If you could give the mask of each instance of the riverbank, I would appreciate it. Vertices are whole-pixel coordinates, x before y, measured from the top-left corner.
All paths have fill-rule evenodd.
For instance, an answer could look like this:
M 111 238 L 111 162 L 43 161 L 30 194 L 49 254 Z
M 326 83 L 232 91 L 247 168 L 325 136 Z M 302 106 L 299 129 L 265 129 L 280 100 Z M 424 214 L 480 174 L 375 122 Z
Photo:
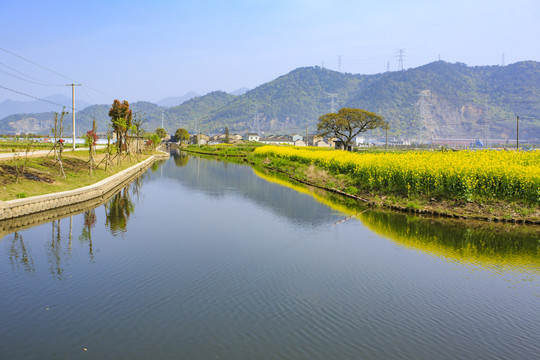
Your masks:
M 428 195 L 418 192 L 403 195 L 397 191 L 371 190 L 362 189 L 357 179 L 350 173 L 325 168 L 315 162 L 294 158 L 286 158 L 268 153 L 256 155 L 254 150 L 259 147 L 254 147 L 247 153 L 244 149 L 245 160 L 254 166 L 287 175 L 290 179 L 349 197 L 373 207 L 386 208 L 402 212 L 424 214 L 432 216 L 498 222 L 540 224 L 540 211 L 537 204 L 525 201 L 503 199 L 487 196 L 478 196 L 466 198 L 462 196 L 449 197 Z M 204 149 L 207 155 L 221 156 L 222 149 Z M 234 147 L 229 146 L 227 150 L 227 157 L 234 153 Z
M 80 171 L 80 163 L 85 164 L 84 160 L 77 161 L 76 157 L 83 154 L 71 153 L 72 157 L 64 156 L 63 163 L 72 167 L 66 171 L 66 179 L 60 176 L 52 177 L 52 174 L 45 171 L 43 166 L 52 163 L 53 168 L 57 170 L 52 159 L 44 158 L 36 159 L 32 166 L 28 166 L 24 173 L 24 183 L 11 183 L 7 185 L 3 184 L 2 198 L 6 197 L 8 186 L 12 194 L 19 186 L 27 190 L 30 194 L 25 193 L 17 199 L 10 199 L 6 201 L 0 200 L 0 220 L 4 220 L 55 209 L 84 202 L 95 199 L 102 199 L 105 195 L 133 179 L 148 168 L 157 160 L 169 157 L 169 154 L 160 152 L 155 154 L 142 156 L 138 158 L 126 159 L 118 164 L 114 165 L 114 170 L 101 168 L 94 171 L 95 176 L 86 175 L 86 169 Z M 11 165 L 1 164 L 3 173 L 1 178 L 3 182 L 9 182 L 14 175 L 5 171 Z M 32 187 L 30 182 L 36 182 L 38 186 Z M 59 192 L 52 191 L 59 188 L 63 190 Z M 31 175 L 35 173 L 39 176 Z

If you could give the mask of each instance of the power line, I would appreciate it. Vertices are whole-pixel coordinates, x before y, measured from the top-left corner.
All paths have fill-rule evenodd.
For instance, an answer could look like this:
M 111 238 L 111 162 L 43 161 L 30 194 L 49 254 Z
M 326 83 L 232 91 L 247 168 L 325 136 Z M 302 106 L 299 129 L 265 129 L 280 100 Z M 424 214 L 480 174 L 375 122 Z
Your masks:
M 21 59 L 41 68 L 53 73 L 64 78 L 74 82 L 75 83 L 80 83 L 80 82 L 60 73 L 26 58 L 3 48 L 0 48 L 3 51 Z M 91 87 L 87 85 L 83 85 L 90 89 L 97 92 L 112 98 L 114 98 L 115 97 L 111 95 L 97 89 Z
M 1 50 L 10 54 L 26 61 L 34 65 L 53 73 L 60 76 L 64 78 L 73 81 L 77 81 L 62 74 L 48 68 L 35 62 L 25 58 L 19 55 L 7 50 L 3 48 L 0 48 L 0 50 Z
M 21 80 L 36 84 L 46 86 L 62 86 L 64 85 L 54 84 L 48 83 L 17 70 L 3 63 L 0 63 L 0 65 L 2 65 L 21 75 L 34 80 L 34 81 L 26 79 L 10 73 L 4 70 L 0 70 L 2 72 L 8 75 L 16 78 Z
M 23 95 L 34 99 L 49 103 L 65 108 L 66 106 L 47 100 L 33 96 L 28 94 L 11 89 L 5 87 L 0 85 L 0 88 L 2 88 L 9 91 Z

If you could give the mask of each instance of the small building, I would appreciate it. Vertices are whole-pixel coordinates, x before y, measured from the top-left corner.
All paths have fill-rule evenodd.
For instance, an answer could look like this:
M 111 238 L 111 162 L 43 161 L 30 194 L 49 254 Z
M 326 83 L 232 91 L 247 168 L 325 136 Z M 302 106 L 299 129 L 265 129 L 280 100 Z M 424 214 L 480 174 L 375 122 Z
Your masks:
M 256 133 L 246 133 L 243 138 L 246 141 L 252 141 L 259 142 L 260 138 L 260 136 Z
M 350 143 L 345 147 L 344 143 L 340 140 L 336 140 L 335 142 L 334 140 L 334 148 L 338 150 L 343 150 L 352 151 L 353 149 L 353 145 Z
M 313 144 L 313 146 L 318 147 L 330 147 L 330 145 L 323 140 L 322 139 L 317 141 Z
M 306 146 L 306 144 L 303 140 L 299 139 L 299 140 L 294 141 L 294 146 Z
M 280 135 L 273 135 L 263 138 L 260 139 L 260 142 L 265 144 L 272 145 L 294 145 L 294 141 L 293 140 L 290 136 Z
M 200 133 L 199 134 L 193 135 L 192 139 L 191 137 L 191 142 L 194 144 L 206 145 L 210 141 L 210 137 L 207 135 Z
M 293 134 L 291 137 L 294 143 L 295 142 L 299 140 L 303 140 L 303 136 L 299 134 Z

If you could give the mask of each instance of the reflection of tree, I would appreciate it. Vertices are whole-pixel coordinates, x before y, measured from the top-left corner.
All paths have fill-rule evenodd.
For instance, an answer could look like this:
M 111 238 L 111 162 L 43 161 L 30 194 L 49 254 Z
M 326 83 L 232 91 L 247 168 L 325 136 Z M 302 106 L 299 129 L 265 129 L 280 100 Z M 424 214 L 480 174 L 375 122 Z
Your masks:
M 64 274 L 64 270 L 62 266 L 62 253 L 63 251 L 62 246 L 60 226 L 60 220 L 51 222 L 52 226 L 51 242 L 49 244 L 48 254 L 49 260 L 49 268 L 52 275 L 58 279 L 62 279 Z M 69 247 L 68 249 L 68 255 L 69 253 Z
M 131 200 L 130 196 L 129 187 L 127 187 L 115 194 L 113 197 L 105 206 L 106 210 L 106 224 L 114 235 L 119 231 L 123 233 L 126 229 L 128 220 L 131 214 L 134 210 L 134 205 Z
M 94 227 L 97 220 L 95 212 L 95 208 L 84 212 L 84 226 L 81 233 L 79 237 L 79 241 L 83 242 L 88 242 L 89 246 L 89 255 L 92 261 L 93 259 L 93 247 L 91 233 L 91 229 Z
M 141 191 L 143 183 L 143 181 L 142 176 L 139 176 L 131 183 L 130 188 L 131 193 L 139 200 L 142 193 Z
M 30 272 L 35 272 L 33 260 L 30 256 L 26 247 L 24 243 L 22 235 L 17 232 L 15 232 L 10 248 L 10 262 L 14 271 L 20 264 L 25 271 Z
M 182 167 L 187 165 L 189 160 L 189 156 L 184 152 L 177 152 L 173 154 L 173 158 L 175 163 L 177 167 Z

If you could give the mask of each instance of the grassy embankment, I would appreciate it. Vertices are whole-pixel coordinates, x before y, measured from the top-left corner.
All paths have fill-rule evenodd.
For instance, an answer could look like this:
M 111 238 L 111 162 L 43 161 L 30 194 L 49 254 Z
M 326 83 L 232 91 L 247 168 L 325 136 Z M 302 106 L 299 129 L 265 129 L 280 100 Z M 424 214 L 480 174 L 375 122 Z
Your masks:
M 181 148 L 183 151 L 207 155 L 238 157 L 246 157 L 253 153 L 254 149 L 263 146 L 263 144 L 257 143 L 245 143 L 241 144 L 230 144 L 208 145 L 189 145 Z
M 119 164 L 118 157 L 113 160 L 113 166 L 105 170 L 105 161 L 101 162 L 105 156 L 105 149 L 98 150 L 94 160 L 96 165 L 100 164 L 98 168 L 94 168 L 92 176 L 90 176 L 88 161 L 89 156 L 88 151 L 64 152 L 62 162 L 66 177 L 64 178 L 60 171 L 60 166 L 53 157 L 52 153 L 47 157 L 26 157 L 22 154 L 18 159 L 0 161 L 0 200 L 4 201 L 33 196 L 75 189 L 93 184 L 148 158 L 152 154 L 146 154 L 138 156 L 122 156 Z
M 355 153 L 325 149 L 265 146 L 253 148 L 246 154 L 250 162 L 256 166 L 286 173 L 291 178 L 328 189 L 332 189 L 356 196 L 373 205 L 422 212 L 427 212 L 471 218 L 490 219 L 506 221 L 514 220 L 540 221 L 540 152 L 490 151 L 398 151 L 394 152 L 370 151 Z M 208 147 L 207 152 L 219 156 L 222 149 Z M 228 147 L 228 153 L 234 153 L 234 147 Z

